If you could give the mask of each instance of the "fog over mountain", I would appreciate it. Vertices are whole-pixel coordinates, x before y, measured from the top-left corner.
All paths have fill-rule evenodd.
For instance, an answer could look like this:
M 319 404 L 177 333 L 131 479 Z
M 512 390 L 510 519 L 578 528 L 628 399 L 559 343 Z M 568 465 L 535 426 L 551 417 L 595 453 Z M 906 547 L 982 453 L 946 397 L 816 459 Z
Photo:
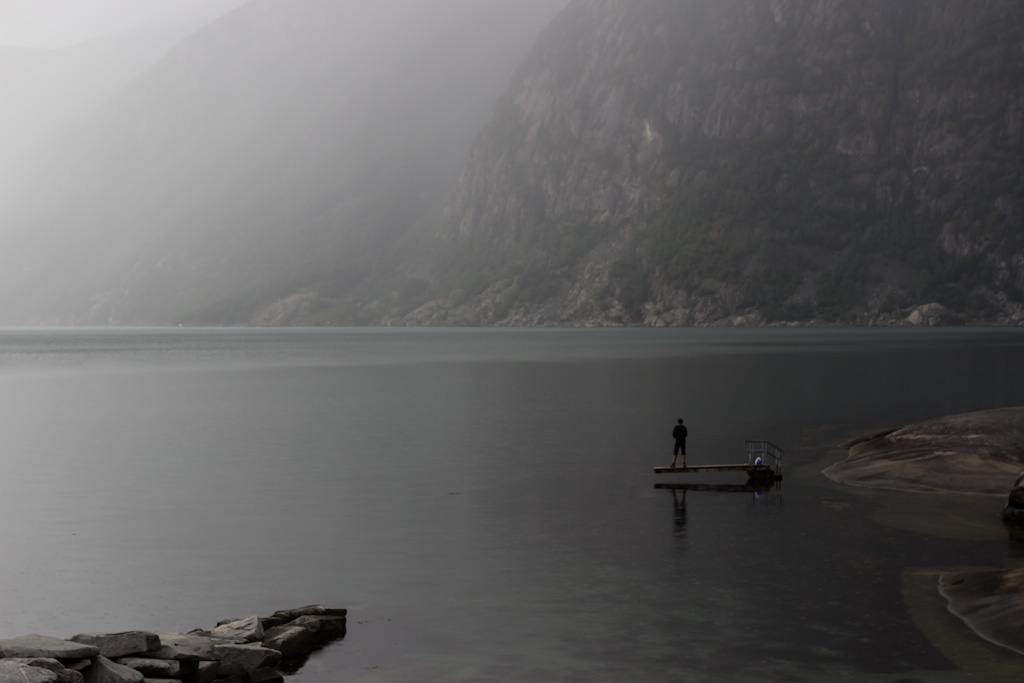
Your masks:
M 704 325 L 1024 323 L 1024 10 L 1016 0 L 605 0 L 486 2 L 473 0 L 254 0 L 191 35 L 87 117 L 33 148 L 0 197 L 0 324 Z
M 165 55 L 172 46 L 197 29 L 199 25 L 187 24 L 166 28 L 149 28 L 93 39 L 72 47 L 55 49 L 31 47 L 0 46 L 0 92 L 4 93 L 4 104 L 0 111 L 0 162 L 5 177 L 20 164 L 20 157 L 58 129 L 82 117 L 109 99 L 122 87 Z
M 166 56 L 93 113 L 34 148 L 0 199 L 0 228 L 8 247 L 0 257 L 0 323 L 165 323 L 177 321 L 236 322 L 236 311 L 328 279 L 343 280 L 367 265 L 368 245 L 386 245 L 414 225 L 454 182 L 468 146 L 539 31 L 561 7 L 547 0 L 495 3 L 462 0 L 416 1 L 254 0 L 183 40 Z

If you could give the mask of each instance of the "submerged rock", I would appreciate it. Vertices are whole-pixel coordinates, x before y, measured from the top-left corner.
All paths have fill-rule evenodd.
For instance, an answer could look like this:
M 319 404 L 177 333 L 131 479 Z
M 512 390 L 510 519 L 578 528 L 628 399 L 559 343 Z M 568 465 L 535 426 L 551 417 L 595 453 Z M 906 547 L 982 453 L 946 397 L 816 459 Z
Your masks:
M 843 445 L 850 449 L 848 458 L 825 469 L 823 473 L 837 482 L 867 487 L 903 490 L 1005 495 L 1024 468 L 1024 407 L 1013 407 L 950 416 L 913 424 L 902 428 L 853 440 Z
M 939 589 L 948 602 L 948 609 L 958 616 L 972 629 L 986 640 L 1024 654 L 1024 631 L 1021 627 L 1024 622 L 1024 568 L 1008 570 L 987 570 L 944 574 L 940 576 Z

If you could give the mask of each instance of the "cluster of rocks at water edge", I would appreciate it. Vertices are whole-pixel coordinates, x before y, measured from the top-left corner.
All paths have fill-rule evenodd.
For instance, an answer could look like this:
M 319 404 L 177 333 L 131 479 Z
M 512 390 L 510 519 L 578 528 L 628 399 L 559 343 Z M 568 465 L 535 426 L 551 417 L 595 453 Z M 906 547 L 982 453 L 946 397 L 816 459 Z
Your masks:
M 212 630 L 194 630 L 187 633 L 154 633 L 143 631 L 108 633 L 84 633 L 66 639 L 34 634 L 0 641 L 0 683 L 142 683 L 148 681 L 191 683 L 270 683 L 283 680 L 283 674 L 296 672 L 312 652 L 345 635 L 347 610 L 312 606 L 279 611 L 270 616 L 223 620 Z

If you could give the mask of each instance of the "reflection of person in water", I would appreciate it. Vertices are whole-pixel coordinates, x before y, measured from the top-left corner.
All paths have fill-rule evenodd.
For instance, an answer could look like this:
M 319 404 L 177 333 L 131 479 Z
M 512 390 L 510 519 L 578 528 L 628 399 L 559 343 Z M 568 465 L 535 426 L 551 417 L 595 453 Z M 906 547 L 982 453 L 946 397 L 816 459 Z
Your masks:
M 686 491 L 684 488 L 678 495 L 676 489 L 672 489 L 674 509 L 675 529 L 677 533 L 681 533 L 686 522 Z

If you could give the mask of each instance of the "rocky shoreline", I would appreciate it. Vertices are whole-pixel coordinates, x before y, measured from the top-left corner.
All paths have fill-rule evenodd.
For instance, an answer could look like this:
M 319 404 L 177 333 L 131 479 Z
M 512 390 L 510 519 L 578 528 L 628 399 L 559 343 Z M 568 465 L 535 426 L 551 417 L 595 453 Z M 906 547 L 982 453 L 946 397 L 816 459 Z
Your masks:
M 311 605 L 304 607 L 278 611 L 268 617 L 251 616 L 243 619 L 225 619 L 209 630 L 198 629 L 185 633 L 155 633 L 144 631 L 130 631 L 114 633 L 83 633 L 65 639 L 35 634 L 0 640 L 0 683 L 143 683 L 148 681 L 166 683 L 274 683 L 283 680 L 283 674 L 296 672 L 313 652 L 346 635 L 347 610 Z
M 863 487 L 921 492 L 1008 496 L 1007 503 L 1001 512 L 993 509 L 1011 528 L 1024 522 L 1024 407 L 1012 407 L 943 417 L 854 439 L 843 444 L 849 451 L 848 458 L 827 468 L 822 473 L 836 482 Z M 1020 627 L 1024 620 L 1024 567 L 941 573 L 937 590 L 947 600 L 947 608 L 983 639 L 1024 655 L 1024 632 Z
M 822 473 L 833 481 L 857 486 L 909 491 L 1007 495 L 1024 468 L 1024 407 L 1012 407 L 943 417 L 854 439 L 843 444 L 849 451 L 848 458 L 827 468 Z
M 773 319 L 755 307 L 735 312 L 730 297 L 664 292 L 664 297 L 647 302 L 639 313 L 630 314 L 617 302 L 594 304 L 591 296 L 582 297 L 588 305 L 574 307 L 563 301 L 557 301 L 510 307 L 505 302 L 509 292 L 515 291 L 515 279 L 506 279 L 498 282 L 470 302 L 460 303 L 465 295 L 459 290 L 447 298 L 430 300 L 408 312 L 374 315 L 369 318 L 345 321 L 389 327 L 473 326 L 518 327 L 810 327 L 834 326 L 836 322 L 819 318 Z M 915 305 L 895 310 L 868 310 L 844 320 L 845 324 L 875 327 L 956 327 L 968 324 L 1002 327 L 1024 327 L 1024 304 L 1005 302 L 997 314 L 981 319 L 970 313 L 950 309 L 936 302 Z M 308 324 L 317 308 L 330 307 L 330 302 L 320 300 L 318 294 L 309 292 L 276 301 L 253 314 L 247 324 L 255 326 L 284 326 L 296 324 Z M 383 310 L 386 303 L 377 301 L 366 306 L 366 310 Z M 721 283 L 705 284 L 705 288 L 722 289 Z M 603 282 L 596 290 L 603 291 L 608 285 Z

